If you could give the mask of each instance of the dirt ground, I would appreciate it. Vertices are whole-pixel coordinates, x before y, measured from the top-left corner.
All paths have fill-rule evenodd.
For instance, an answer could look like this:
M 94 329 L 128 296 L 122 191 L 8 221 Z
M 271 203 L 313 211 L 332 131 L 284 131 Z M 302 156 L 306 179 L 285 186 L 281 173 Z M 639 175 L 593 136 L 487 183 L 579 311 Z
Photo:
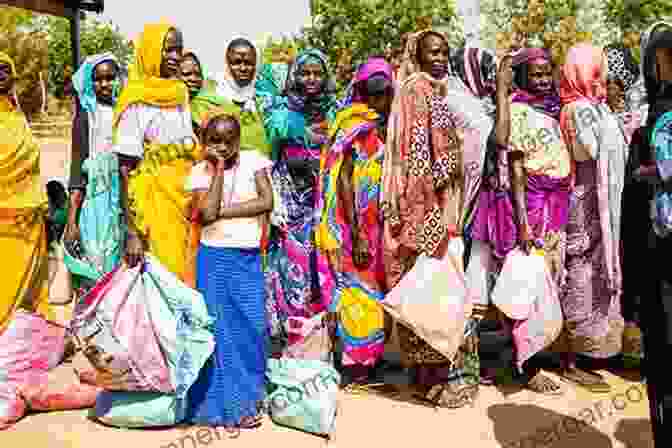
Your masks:
M 346 447 L 380 446 L 412 448 L 420 445 L 480 448 L 653 448 L 645 387 L 635 377 L 630 379 L 603 372 L 613 389 L 610 394 L 593 394 L 563 383 L 564 396 L 549 397 L 514 388 L 481 387 L 481 394 L 473 406 L 458 410 L 436 410 L 414 401 L 402 383 L 396 388 L 400 391 L 356 396 L 341 394 L 335 435 L 328 445 Z M 232 435 L 202 429 L 188 428 L 145 430 L 127 430 L 106 427 L 88 420 L 86 410 L 35 414 L 26 417 L 11 429 L 0 432 L 0 447 L 99 448 L 113 448 L 139 446 L 146 448 L 188 448 L 246 446 L 252 447 L 278 445 L 296 448 L 324 446 L 325 441 L 318 437 L 279 427 L 266 418 L 261 428 Z M 45 181 L 55 178 L 65 180 L 67 170 L 67 144 L 52 142 L 43 144 L 42 170 Z M 72 365 L 62 365 L 63 378 L 71 377 Z M 389 383 L 395 383 L 395 378 L 389 378 Z

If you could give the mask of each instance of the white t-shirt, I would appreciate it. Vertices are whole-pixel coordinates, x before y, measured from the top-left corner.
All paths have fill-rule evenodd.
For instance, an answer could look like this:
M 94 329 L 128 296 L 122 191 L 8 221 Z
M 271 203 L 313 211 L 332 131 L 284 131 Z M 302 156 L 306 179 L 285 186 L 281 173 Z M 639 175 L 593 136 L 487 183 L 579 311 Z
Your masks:
M 271 161 L 256 151 L 252 150 L 241 151 L 238 165 L 224 172 L 223 179 L 222 208 L 232 204 L 242 203 L 258 198 L 255 180 L 255 174 L 261 170 L 266 170 L 272 165 Z M 262 232 L 261 217 L 250 218 L 220 219 L 203 228 L 201 235 L 201 244 L 213 247 L 242 248 L 256 248 L 260 247 Z M 204 160 L 194 166 L 186 184 L 187 191 L 208 191 L 214 175 L 212 164 Z

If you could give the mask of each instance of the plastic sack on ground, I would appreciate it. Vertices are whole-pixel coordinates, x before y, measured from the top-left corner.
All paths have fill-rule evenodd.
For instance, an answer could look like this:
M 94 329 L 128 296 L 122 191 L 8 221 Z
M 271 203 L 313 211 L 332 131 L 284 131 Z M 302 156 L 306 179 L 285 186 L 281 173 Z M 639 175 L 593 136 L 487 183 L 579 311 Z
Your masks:
M 90 414 L 90 416 L 107 425 L 126 428 L 164 427 L 174 425 L 182 421 L 186 408 L 186 401 L 179 399 L 173 395 L 150 392 L 119 392 L 103 391 L 98 396 L 95 407 Z
M 77 306 L 72 327 L 83 352 L 95 368 L 96 374 L 92 381 L 108 391 L 134 391 L 173 393 L 183 397 L 214 349 L 214 338 L 211 328 L 212 320 L 208 314 L 202 295 L 181 282 L 176 276 L 166 270 L 155 258 L 148 254 L 144 263 L 134 268 L 121 267 L 102 278 Z
M 0 431 L 7 429 L 10 427 L 24 416 L 27 410 L 26 404 L 22 397 L 18 393 L 15 387 L 8 384 L 3 384 L 0 378 Z
M 47 381 L 39 385 L 26 385 L 19 388 L 21 394 L 30 410 L 35 411 L 59 411 L 91 408 L 95 405 L 97 395 L 102 389 L 96 386 L 81 382 L 76 372 L 69 365 L 62 365 L 47 373 Z
M 0 384 L 41 384 L 45 382 L 47 372 L 58 365 L 62 358 L 64 351 L 65 327 L 49 322 L 39 315 L 23 311 L 18 311 L 4 332 L 0 334 Z
M 330 437 L 334 432 L 338 403 L 338 392 L 341 379 L 339 374 L 330 364 L 320 361 L 316 361 L 283 358 L 279 359 L 269 359 L 267 370 L 268 383 L 273 390 L 269 395 L 267 401 L 268 412 L 273 422 L 279 425 L 323 436 Z

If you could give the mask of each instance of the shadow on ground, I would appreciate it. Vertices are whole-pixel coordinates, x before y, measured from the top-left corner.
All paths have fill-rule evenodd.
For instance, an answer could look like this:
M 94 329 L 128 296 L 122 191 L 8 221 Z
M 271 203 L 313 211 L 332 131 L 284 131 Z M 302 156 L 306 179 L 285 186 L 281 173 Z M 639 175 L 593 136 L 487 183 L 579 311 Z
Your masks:
M 558 413 L 538 406 L 527 404 L 507 404 L 495 404 L 488 408 L 488 416 L 493 422 L 495 438 L 503 448 L 525 448 L 538 447 L 571 448 L 585 447 L 596 448 L 612 448 L 613 444 L 608 436 L 589 424 L 579 420 L 575 417 Z M 634 446 L 628 448 L 649 448 L 645 445 Z

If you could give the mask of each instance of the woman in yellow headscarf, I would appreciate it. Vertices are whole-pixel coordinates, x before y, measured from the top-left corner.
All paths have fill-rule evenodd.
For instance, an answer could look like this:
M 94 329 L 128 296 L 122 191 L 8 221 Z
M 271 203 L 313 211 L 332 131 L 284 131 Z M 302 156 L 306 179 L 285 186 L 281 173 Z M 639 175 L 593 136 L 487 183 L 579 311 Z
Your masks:
M 187 85 L 179 78 L 179 64 L 183 53 L 182 34 L 169 24 L 146 25 L 136 44 L 136 60 L 130 71 L 131 76 L 118 101 L 114 119 L 116 150 L 120 158 L 120 169 L 122 176 L 122 201 L 128 224 L 126 260 L 130 266 L 136 266 L 146 250 L 157 258 L 167 269 L 183 280 L 187 279 L 188 263 L 189 223 L 191 198 L 185 190 L 185 181 L 195 161 L 199 156 L 199 147 L 193 133 Z
M 16 312 L 22 310 L 38 313 L 48 319 L 53 317 L 48 301 L 48 265 L 45 217 L 48 210 L 48 201 L 40 176 L 40 148 L 33 138 L 28 122 L 15 101 L 14 86 L 17 74 L 13 60 L 5 53 L 0 52 L 0 154 L 0 251 L 12 260 L 4 272 L 3 281 L 0 286 L 0 334 L 4 331 Z

